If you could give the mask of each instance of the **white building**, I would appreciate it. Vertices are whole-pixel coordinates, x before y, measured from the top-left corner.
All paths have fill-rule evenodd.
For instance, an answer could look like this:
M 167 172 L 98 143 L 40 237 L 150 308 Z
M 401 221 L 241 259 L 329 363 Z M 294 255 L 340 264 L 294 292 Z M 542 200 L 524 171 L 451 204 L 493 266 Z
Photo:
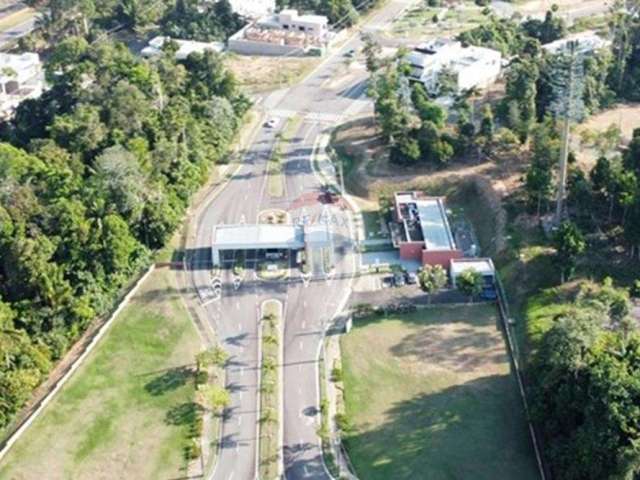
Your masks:
M 558 54 L 564 52 L 568 52 L 571 44 L 573 43 L 576 47 L 576 53 L 587 54 L 611 46 L 611 41 L 603 39 L 594 32 L 590 31 L 570 35 L 542 46 L 546 51 L 552 54 Z
M 300 32 L 319 38 L 324 38 L 328 33 L 328 19 L 326 16 L 305 14 L 300 16 L 297 11 L 292 9 L 284 9 L 275 16 L 275 22 L 278 28 L 285 30 Z
M 286 9 L 277 14 L 264 17 L 257 21 L 246 26 L 229 38 L 228 43 L 229 50 L 246 55 L 299 56 L 308 55 L 313 49 L 320 54 L 324 52 L 334 35 L 329 30 L 327 17 L 316 15 L 299 15 L 296 10 Z
M 329 226 L 325 224 L 306 225 L 276 224 L 222 224 L 213 226 L 211 251 L 213 264 L 218 266 L 222 263 L 224 252 L 255 250 L 297 251 L 303 250 L 307 252 L 307 258 L 311 258 L 312 250 L 330 247 L 332 240 L 332 236 Z
M 444 70 L 449 70 L 454 74 L 457 91 L 459 92 L 476 87 L 481 88 L 487 88 L 499 78 L 501 71 L 502 57 L 499 51 L 481 47 L 471 46 L 465 47 L 458 41 L 446 39 L 436 39 L 420 45 L 410 52 L 407 59 L 412 69 L 411 74 L 412 79 L 422 82 L 429 93 L 434 94 L 438 93 L 440 73 Z
M 37 98 L 45 91 L 45 80 L 41 62 L 38 53 L 9 54 L 7 53 L 0 53 L 0 116 L 7 118 L 11 116 L 19 104 L 26 99 Z
M 456 281 L 462 273 L 472 270 L 481 275 L 483 279 L 483 285 L 485 288 L 494 287 L 495 283 L 495 268 L 491 258 L 461 258 L 459 259 L 452 259 L 450 265 L 450 271 L 451 281 L 454 289 L 457 285 Z
M 249 19 L 257 19 L 274 13 L 276 8 L 275 0 L 230 0 L 230 4 L 234 13 Z
M 171 39 L 168 37 L 158 36 L 150 40 L 148 46 L 142 49 L 141 55 L 146 58 L 151 58 L 161 55 L 163 51 L 162 49 L 166 41 L 172 40 L 177 44 L 178 48 L 174 57 L 178 60 L 184 60 L 192 53 L 203 53 L 208 50 L 214 51 L 218 53 L 224 51 L 224 44 L 220 42 L 209 42 L 209 43 L 185 40 Z

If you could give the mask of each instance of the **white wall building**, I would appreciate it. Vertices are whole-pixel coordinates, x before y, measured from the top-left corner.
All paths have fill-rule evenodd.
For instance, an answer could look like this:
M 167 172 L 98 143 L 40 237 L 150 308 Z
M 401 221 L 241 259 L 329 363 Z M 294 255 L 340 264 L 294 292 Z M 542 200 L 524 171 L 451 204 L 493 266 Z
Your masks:
M 429 93 L 438 94 L 438 79 L 443 70 L 449 69 L 456 76 L 456 86 L 458 92 L 475 87 L 486 88 L 496 81 L 500 77 L 502 59 L 501 52 L 483 47 L 470 46 L 465 47 L 458 41 L 446 39 L 436 39 L 420 45 L 410 52 L 407 59 L 412 69 L 411 76 L 414 80 L 422 82 Z
M 257 19 L 274 13 L 276 9 L 276 4 L 275 0 L 230 0 L 230 4 L 234 13 L 249 19 Z
M 607 47 L 611 45 L 611 41 L 603 39 L 594 32 L 590 31 L 570 35 L 542 46 L 546 51 L 552 54 L 558 54 L 564 52 L 568 52 L 572 42 L 576 45 L 576 53 L 587 54 Z
M 19 104 L 26 99 L 37 98 L 45 91 L 45 82 L 44 73 L 38 53 L 28 53 L 18 54 L 0 53 L 0 116 L 7 118 L 11 116 Z
M 214 51 L 218 53 L 224 51 L 224 44 L 220 42 L 209 42 L 209 43 L 186 40 L 172 39 L 162 36 L 158 36 L 150 40 L 148 46 L 143 48 L 141 51 L 141 55 L 146 58 L 151 58 L 161 55 L 163 51 L 162 49 L 166 41 L 172 40 L 177 44 L 178 48 L 174 57 L 178 60 L 184 60 L 192 53 L 203 53 L 208 50 Z
M 264 17 L 257 21 L 246 26 L 228 39 L 228 50 L 247 55 L 300 56 L 308 54 L 313 48 L 320 54 L 323 53 L 333 37 L 328 28 L 328 20 L 326 16 L 312 15 L 299 15 L 296 10 L 285 9 L 277 14 Z

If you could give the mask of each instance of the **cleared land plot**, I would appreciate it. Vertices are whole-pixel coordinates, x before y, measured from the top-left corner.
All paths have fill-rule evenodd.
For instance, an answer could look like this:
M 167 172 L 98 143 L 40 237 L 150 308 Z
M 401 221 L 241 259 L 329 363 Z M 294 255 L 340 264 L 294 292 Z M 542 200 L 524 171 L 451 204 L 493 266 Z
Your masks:
M 411 314 L 372 318 L 355 322 L 353 331 L 342 338 L 346 412 L 355 430 L 347 438 L 348 450 L 359 476 L 368 480 L 405 479 L 488 479 L 538 479 L 537 470 L 516 383 L 511 373 L 502 335 L 497 326 L 497 311 L 493 305 L 436 307 Z
M 320 57 L 280 58 L 282 57 L 248 56 L 229 54 L 226 58 L 226 66 L 234 73 L 238 83 L 250 92 L 262 92 L 286 87 L 300 80 L 316 66 L 318 65 L 321 59 Z
M 425 3 L 410 9 L 402 16 L 394 22 L 390 34 L 395 37 L 399 37 L 423 40 L 432 36 L 452 36 L 465 30 L 473 28 L 487 19 L 482 13 L 482 8 L 478 7 L 473 4 L 462 4 L 454 8 L 439 8 L 429 7 Z
M 173 284 L 172 272 L 158 269 L 147 280 L 131 303 L 116 320 L 101 342 L 58 395 L 9 453 L 0 467 L 0 478 L 13 480 L 104 479 L 124 478 L 153 479 L 181 478 L 185 476 L 184 450 L 194 414 L 193 360 L 200 347 L 199 337 Z

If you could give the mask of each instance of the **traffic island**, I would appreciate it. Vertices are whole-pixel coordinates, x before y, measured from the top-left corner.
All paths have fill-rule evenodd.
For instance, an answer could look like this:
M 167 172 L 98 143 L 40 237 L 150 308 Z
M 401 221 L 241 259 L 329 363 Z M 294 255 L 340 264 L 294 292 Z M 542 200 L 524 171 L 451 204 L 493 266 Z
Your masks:
M 290 219 L 289 215 L 286 211 L 279 209 L 268 209 L 260 212 L 258 216 L 258 223 L 263 224 L 285 224 L 290 223 Z
M 279 478 L 281 473 L 280 440 L 280 426 L 281 422 L 280 413 L 280 392 L 281 388 L 280 369 L 280 345 L 281 341 L 280 328 L 282 313 L 282 304 L 276 300 L 267 300 L 262 304 L 261 313 L 261 362 L 259 440 L 259 478 L 265 480 L 275 480 Z

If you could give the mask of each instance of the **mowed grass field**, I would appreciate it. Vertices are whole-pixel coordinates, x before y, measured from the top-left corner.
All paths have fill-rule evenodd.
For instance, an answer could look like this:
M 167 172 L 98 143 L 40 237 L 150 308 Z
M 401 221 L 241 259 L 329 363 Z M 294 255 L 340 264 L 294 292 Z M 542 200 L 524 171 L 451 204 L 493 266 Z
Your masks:
M 355 321 L 353 330 L 341 340 L 343 359 L 346 411 L 354 429 L 346 438 L 348 451 L 359 477 L 368 480 L 408 479 L 453 480 L 538 479 L 535 460 L 515 379 L 510 370 L 505 344 L 498 326 L 497 311 L 493 305 L 435 307 L 409 314 Z
M 200 349 L 199 337 L 187 314 L 168 270 L 156 270 L 147 280 L 128 307 L 122 312 L 86 361 L 17 443 L 0 465 L 0 478 L 7 480 L 110 479 L 166 479 L 185 477 L 183 453 L 193 405 L 194 387 L 191 371 L 195 355 Z

